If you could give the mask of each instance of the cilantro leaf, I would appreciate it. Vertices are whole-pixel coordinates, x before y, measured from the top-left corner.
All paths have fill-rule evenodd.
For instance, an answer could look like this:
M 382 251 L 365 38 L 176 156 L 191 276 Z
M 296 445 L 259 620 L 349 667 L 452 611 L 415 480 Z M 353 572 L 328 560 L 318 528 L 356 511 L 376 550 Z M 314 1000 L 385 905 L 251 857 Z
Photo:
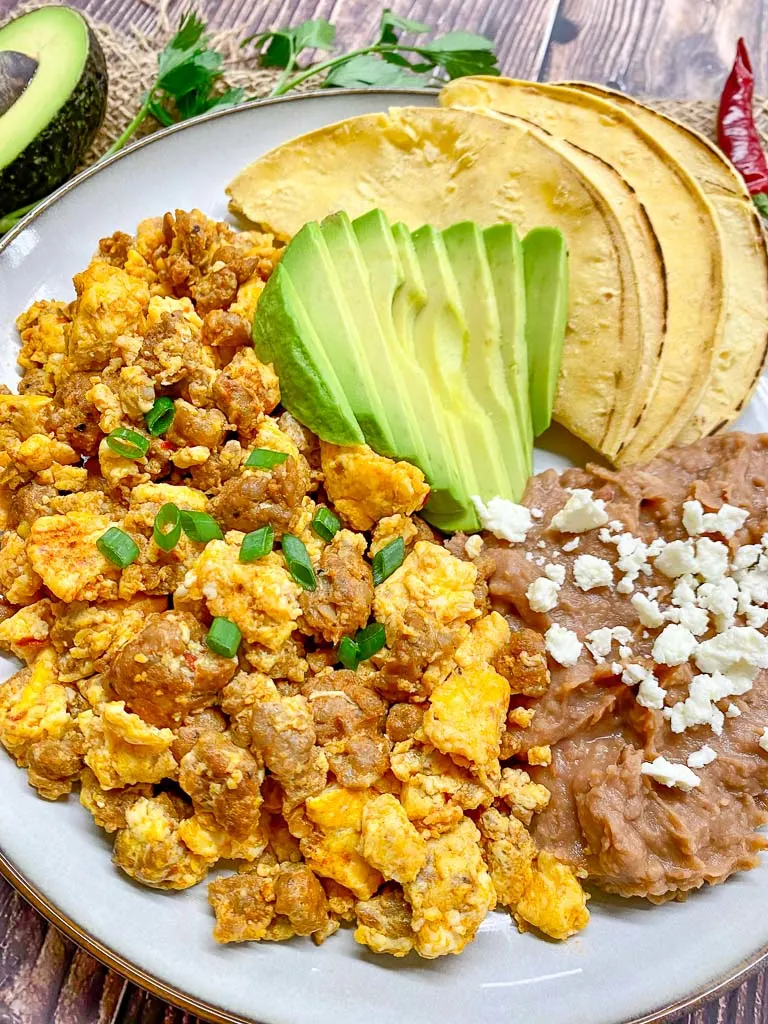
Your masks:
M 423 34 L 429 32 L 429 26 L 423 23 L 408 19 L 398 15 L 389 8 L 385 8 L 381 15 L 379 43 L 388 44 L 396 44 L 399 38 L 398 31 L 409 32 L 415 34 Z
M 309 19 L 292 28 L 283 28 L 259 34 L 244 40 L 242 45 L 253 42 L 257 49 L 262 51 L 260 55 L 260 64 L 264 67 L 290 68 L 298 57 L 305 49 L 315 49 L 330 51 L 335 43 L 336 27 L 324 19 Z
M 318 49 L 326 51 L 332 50 L 336 41 L 336 30 L 333 24 L 324 19 L 311 19 L 302 23 L 293 30 L 296 43 L 296 50 L 298 55 L 303 49 Z
M 437 37 L 424 48 L 432 52 L 456 51 L 493 50 L 493 42 L 482 35 L 460 31 L 453 31 Z
M 362 54 L 349 59 L 330 70 L 323 84 L 327 87 L 350 88 L 375 86 L 390 87 L 399 86 L 425 88 L 431 83 L 422 76 L 382 60 L 374 54 Z

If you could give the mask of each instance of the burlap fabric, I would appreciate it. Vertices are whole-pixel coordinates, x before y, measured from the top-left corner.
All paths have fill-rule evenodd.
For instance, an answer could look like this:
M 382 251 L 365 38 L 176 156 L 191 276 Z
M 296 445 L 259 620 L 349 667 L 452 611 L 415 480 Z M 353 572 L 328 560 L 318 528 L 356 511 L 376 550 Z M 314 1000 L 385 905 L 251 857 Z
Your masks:
M 134 29 L 127 33 L 117 31 L 111 26 L 90 17 L 91 23 L 99 38 L 107 61 L 109 73 L 109 97 L 105 121 L 86 158 L 86 164 L 96 160 L 120 134 L 140 106 L 144 92 L 156 73 L 158 52 L 173 35 L 181 9 L 186 6 L 185 0 L 144 0 L 146 6 L 154 9 L 153 25 L 147 32 Z M 273 69 L 261 69 L 239 44 L 249 30 L 247 24 L 211 32 L 212 42 L 225 56 L 225 82 L 230 85 L 243 87 L 250 98 L 267 96 L 280 73 Z M 709 136 L 714 137 L 716 109 L 715 102 L 692 100 L 675 100 L 644 97 L 645 101 L 662 112 Z M 755 109 L 759 129 L 768 148 L 768 98 L 756 102 Z M 39 6 L 39 0 L 29 0 L 14 7 L 10 18 Z M 138 134 L 147 134 L 159 126 L 148 118 Z M 304 86 L 308 90 L 314 87 L 311 80 Z

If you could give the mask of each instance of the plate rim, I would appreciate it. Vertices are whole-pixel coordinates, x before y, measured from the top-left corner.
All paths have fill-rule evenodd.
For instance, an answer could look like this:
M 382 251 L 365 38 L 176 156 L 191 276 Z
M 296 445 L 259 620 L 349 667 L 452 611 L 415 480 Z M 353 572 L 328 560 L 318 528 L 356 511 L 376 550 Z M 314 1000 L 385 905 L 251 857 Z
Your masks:
M 8 858 L 0 846 L 0 875 L 45 919 L 102 964 L 158 998 L 216 1024 L 260 1024 L 256 1019 L 238 1016 L 197 998 L 138 967 L 92 934 L 63 912 Z M 143 136 L 116 153 L 85 168 L 42 200 L 0 239 L 0 255 L 42 214 L 80 184 L 136 151 L 159 142 L 176 133 L 242 111 L 329 97 L 327 92 L 315 89 L 291 95 L 250 100 L 233 107 L 202 114 Z M 768 966 L 768 943 L 736 967 L 715 978 L 703 988 L 683 996 L 677 1001 L 625 1022 L 625 1024 L 661 1024 L 681 1012 L 694 1010 L 712 999 L 724 994 L 752 977 L 761 967 Z M 439 94 L 439 89 L 396 88 L 377 88 L 334 89 L 330 95 L 424 96 Z

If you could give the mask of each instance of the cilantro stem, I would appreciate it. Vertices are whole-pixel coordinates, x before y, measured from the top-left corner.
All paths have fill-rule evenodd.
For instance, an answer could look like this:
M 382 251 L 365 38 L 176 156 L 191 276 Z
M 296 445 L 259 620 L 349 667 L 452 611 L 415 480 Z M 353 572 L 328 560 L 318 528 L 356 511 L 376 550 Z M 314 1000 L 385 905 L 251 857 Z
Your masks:
M 112 144 L 101 157 L 102 160 L 112 155 L 121 149 L 135 133 L 141 124 L 148 115 L 152 98 L 152 91 L 150 91 L 145 98 L 143 103 L 132 120 L 117 139 Z
M 355 57 L 376 51 L 376 47 L 369 46 L 354 50 L 340 57 L 335 57 L 305 69 L 287 82 L 283 75 L 270 94 L 273 97 L 283 95 L 311 77 L 342 65 Z
M 9 231 L 29 212 L 36 206 L 38 201 L 37 201 L 9 213 L 0 219 L 0 235 Z

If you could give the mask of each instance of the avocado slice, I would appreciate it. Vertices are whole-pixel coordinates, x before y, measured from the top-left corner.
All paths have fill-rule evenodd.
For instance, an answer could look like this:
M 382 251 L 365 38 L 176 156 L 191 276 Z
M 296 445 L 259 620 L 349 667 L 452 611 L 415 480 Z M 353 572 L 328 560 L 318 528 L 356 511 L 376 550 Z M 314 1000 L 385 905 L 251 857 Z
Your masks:
M 358 445 L 364 443 L 364 439 L 343 387 L 317 334 L 295 287 L 282 263 L 278 263 L 260 296 L 253 324 L 253 346 L 262 361 L 272 363 L 279 378 L 283 404 L 303 423 L 323 440 L 341 445 Z
M 107 76 L 105 59 L 97 39 L 80 13 L 68 7 L 47 6 L 18 17 L 0 29 L 0 51 L 9 54 L 0 63 L 0 217 L 40 199 L 67 179 L 77 167 L 103 120 L 107 95 Z
M 363 250 L 356 234 L 356 230 L 346 213 L 340 212 L 325 219 L 319 227 L 354 322 L 360 327 L 364 340 L 361 346 L 361 372 L 376 384 L 374 389 L 380 397 L 386 423 L 393 440 L 393 449 L 400 458 L 416 464 L 427 474 L 429 465 L 425 449 L 417 435 L 408 397 L 400 376 L 406 368 L 399 364 L 397 348 L 391 333 L 385 333 L 387 311 L 391 319 L 392 293 L 400 282 L 402 274 L 393 243 L 388 252 L 384 241 L 379 249 Z M 383 380 L 390 382 L 392 394 L 382 393 L 379 382 Z M 385 234 L 381 230 L 380 237 L 384 240 Z M 380 315 L 383 311 L 385 315 L 383 322 Z M 377 447 L 373 439 L 370 446 Z
M 502 439 L 497 435 L 485 410 L 468 387 L 465 370 L 469 345 L 469 330 L 460 295 L 460 288 L 441 233 L 430 226 L 424 226 L 413 233 L 412 238 L 428 295 L 427 304 L 417 317 L 414 328 L 416 354 L 444 411 L 449 434 L 468 493 L 486 498 L 498 495 L 516 498 L 520 496 L 509 476 L 501 450 Z M 457 268 L 462 274 L 466 267 Z
M 430 495 L 425 511 L 425 517 L 436 525 L 444 524 L 464 515 L 467 498 L 459 469 L 452 451 L 447 444 L 430 393 L 429 383 L 400 330 L 412 337 L 412 324 L 419 309 L 423 308 L 426 298 L 411 278 L 414 267 L 418 268 L 409 233 L 403 226 L 413 257 L 404 261 L 393 230 L 380 210 L 373 210 L 351 223 L 367 273 L 377 328 L 371 336 L 367 350 L 377 380 L 390 380 L 391 388 L 382 389 L 391 428 L 400 447 L 400 457 L 408 459 L 409 444 L 414 454 L 410 460 L 422 469 L 430 484 Z M 396 306 L 411 324 L 396 324 L 394 312 Z
M 370 341 L 368 334 L 370 323 L 359 316 L 359 296 L 351 295 L 336 270 L 334 257 L 328 249 L 319 224 L 310 221 L 298 233 L 287 248 L 280 263 L 298 289 L 320 343 L 327 354 L 367 443 L 380 454 L 392 457 L 399 454 L 385 411 L 380 380 L 371 374 L 366 351 Z
M 500 315 L 501 329 L 500 348 L 508 390 L 516 409 L 522 448 L 527 457 L 526 466 L 528 476 L 533 470 L 533 429 L 530 402 L 530 384 L 529 363 L 526 338 L 527 307 L 522 244 L 514 226 L 507 222 L 487 228 L 483 234 Z
M 534 433 L 537 437 L 550 426 L 552 417 L 567 323 L 569 283 L 567 244 L 561 231 L 550 227 L 538 227 L 528 232 L 523 241 L 526 311 L 525 332 L 528 355 L 530 390 L 530 402 Z
M 531 426 L 528 405 L 528 376 L 525 362 L 520 366 L 520 353 L 525 356 L 524 320 L 525 316 L 522 253 L 514 228 L 510 225 L 499 225 L 504 230 L 504 243 L 495 245 L 496 233 L 485 237 L 475 222 L 459 222 L 441 232 L 456 278 L 468 329 L 468 347 L 465 355 L 464 372 L 469 389 L 484 410 L 501 442 L 500 447 L 513 493 L 521 495 L 531 471 Z M 515 401 L 518 390 L 522 390 L 524 404 Z M 489 248 L 490 258 L 486 251 L 486 238 L 490 236 Z

